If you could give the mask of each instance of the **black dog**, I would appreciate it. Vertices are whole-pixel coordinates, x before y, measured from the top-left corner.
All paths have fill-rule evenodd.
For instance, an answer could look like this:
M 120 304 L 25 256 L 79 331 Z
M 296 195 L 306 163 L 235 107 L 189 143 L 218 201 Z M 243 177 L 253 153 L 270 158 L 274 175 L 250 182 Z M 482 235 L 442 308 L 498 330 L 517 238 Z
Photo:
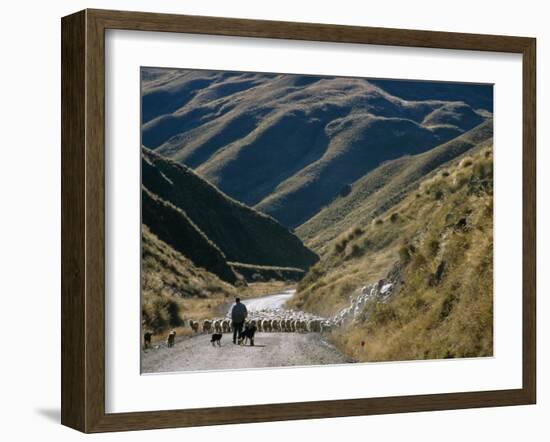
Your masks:
M 145 332 L 143 337 L 144 339 L 144 343 L 143 348 L 146 349 L 151 347 L 151 340 L 153 333 L 148 331 L 146 332 Z
M 214 347 L 216 342 L 217 342 L 218 346 L 221 346 L 221 342 L 222 334 L 220 333 L 213 333 L 211 337 L 211 342 Z
M 239 338 L 239 345 L 245 345 L 247 340 L 251 341 L 250 342 L 250 346 L 254 346 L 254 336 L 257 329 L 258 328 L 254 325 L 247 325 L 245 329 L 241 334 Z

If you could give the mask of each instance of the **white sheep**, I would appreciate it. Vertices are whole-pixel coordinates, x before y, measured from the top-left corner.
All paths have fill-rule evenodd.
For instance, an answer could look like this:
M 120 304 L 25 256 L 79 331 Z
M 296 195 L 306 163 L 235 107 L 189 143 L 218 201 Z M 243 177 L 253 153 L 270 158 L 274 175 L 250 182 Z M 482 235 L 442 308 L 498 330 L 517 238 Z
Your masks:
M 297 320 L 293 319 L 292 321 L 291 319 L 291 330 L 292 332 L 296 332 L 297 331 L 296 324 Z
M 262 328 L 264 332 L 271 332 L 272 330 L 272 321 L 269 319 L 264 319 L 262 322 Z
M 189 320 L 189 325 L 191 329 L 194 333 L 197 333 L 199 330 L 199 322 L 194 320 Z
M 226 319 L 222 321 L 222 325 L 223 333 L 227 333 L 231 332 L 231 321 L 228 319 Z
M 287 332 L 291 332 L 292 330 L 292 319 L 289 318 L 285 320 L 285 328 Z

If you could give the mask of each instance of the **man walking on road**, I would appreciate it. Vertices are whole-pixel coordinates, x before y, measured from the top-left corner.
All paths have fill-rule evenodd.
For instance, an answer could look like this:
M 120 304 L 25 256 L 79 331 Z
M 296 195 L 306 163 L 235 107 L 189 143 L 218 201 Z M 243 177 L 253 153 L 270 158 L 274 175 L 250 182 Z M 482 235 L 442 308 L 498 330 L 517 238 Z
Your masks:
M 234 306 L 232 307 L 231 314 L 232 323 L 233 331 L 233 343 L 236 344 L 238 339 L 240 339 L 244 322 L 248 314 L 246 307 L 243 303 L 240 302 L 240 298 L 236 298 Z

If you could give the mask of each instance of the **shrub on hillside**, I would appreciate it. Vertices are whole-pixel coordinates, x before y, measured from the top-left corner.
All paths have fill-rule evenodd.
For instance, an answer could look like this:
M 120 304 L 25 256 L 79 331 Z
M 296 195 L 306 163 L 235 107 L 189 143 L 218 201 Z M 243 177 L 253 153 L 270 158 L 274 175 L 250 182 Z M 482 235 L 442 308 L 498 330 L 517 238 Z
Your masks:
M 361 247 L 357 244 L 353 244 L 352 246 L 349 254 L 348 257 L 357 258 L 361 256 L 365 253 L 365 249 Z
M 433 256 L 437 254 L 440 248 L 440 244 L 438 240 L 431 240 L 428 245 L 429 250 L 431 255 Z
M 165 295 L 158 295 L 148 293 L 150 294 L 144 294 L 144 299 L 142 305 L 142 319 L 144 324 L 147 328 L 151 329 L 156 333 L 164 330 L 170 327 L 176 327 L 182 325 L 182 320 L 180 316 L 180 310 L 181 310 L 179 302 L 175 299 Z

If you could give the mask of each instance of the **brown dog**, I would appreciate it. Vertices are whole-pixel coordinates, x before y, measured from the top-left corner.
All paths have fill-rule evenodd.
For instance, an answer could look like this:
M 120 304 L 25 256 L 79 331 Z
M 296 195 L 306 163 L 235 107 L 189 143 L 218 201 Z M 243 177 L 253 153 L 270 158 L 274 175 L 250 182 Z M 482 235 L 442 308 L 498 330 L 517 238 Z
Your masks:
M 176 333 L 175 330 L 173 330 L 168 334 L 167 341 L 167 346 L 169 347 L 173 347 L 175 342 Z

